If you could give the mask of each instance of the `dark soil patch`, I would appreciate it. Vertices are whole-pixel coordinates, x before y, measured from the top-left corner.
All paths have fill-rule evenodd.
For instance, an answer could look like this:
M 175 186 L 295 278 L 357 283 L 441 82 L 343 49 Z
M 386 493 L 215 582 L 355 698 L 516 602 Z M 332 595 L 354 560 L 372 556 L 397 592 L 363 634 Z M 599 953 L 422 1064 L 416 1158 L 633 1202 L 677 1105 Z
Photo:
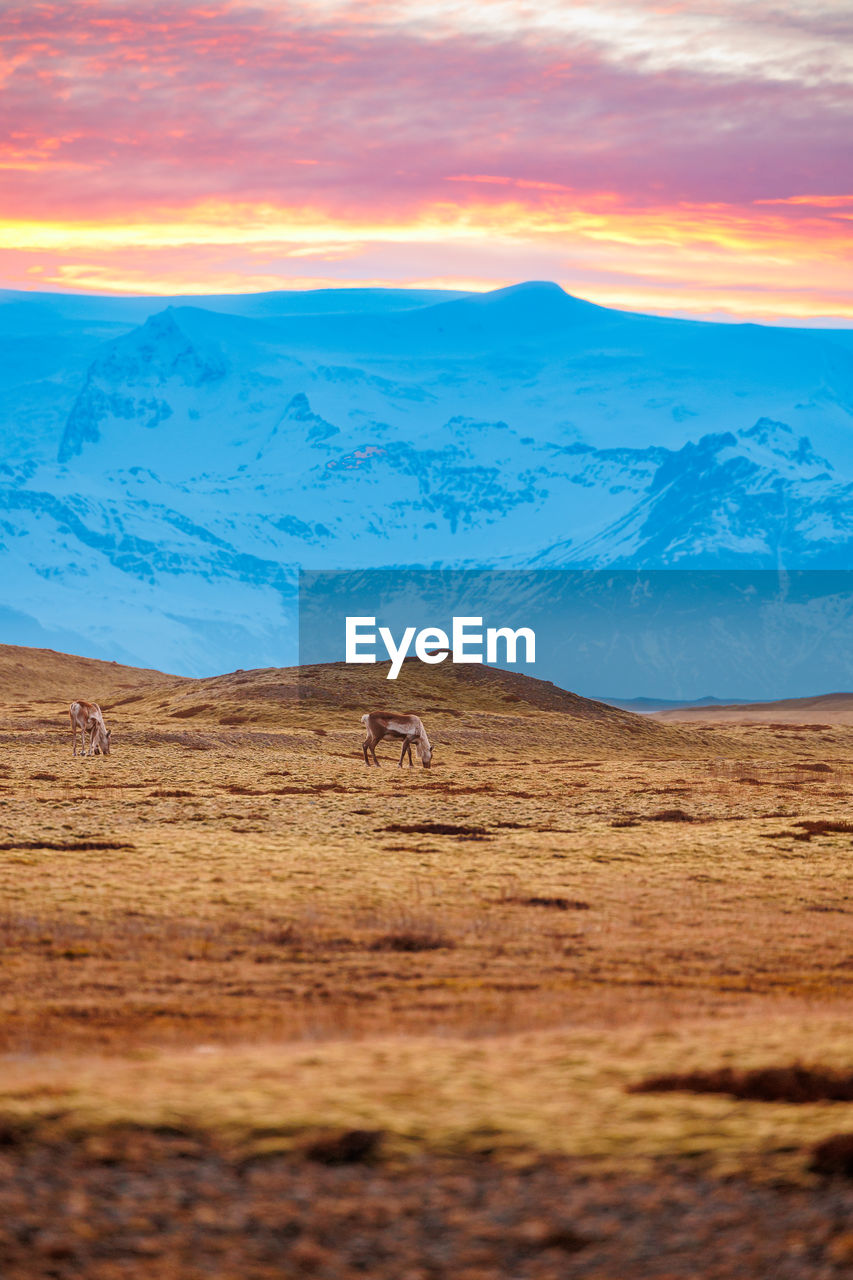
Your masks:
M 478 826 L 460 825 L 437 822 L 427 822 L 410 824 L 389 824 L 380 830 L 389 833 L 412 834 L 442 835 L 464 839 L 486 839 L 491 837 L 486 827 Z
M 493 793 L 497 788 L 492 784 L 460 784 L 450 781 L 442 782 L 419 782 L 419 789 L 423 790 L 447 792 L 455 794 L 470 794 Z M 501 792 L 505 795 L 511 793 Z M 496 824 L 500 825 L 512 825 L 510 824 Z
M 853 1102 L 853 1073 L 794 1065 L 746 1070 L 723 1068 L 715 1070 L 667 1074 L 649 1078 L 630 1088 L 633 1093 L 681 1091 L 699 1094 L 720 1093 L 747 1100 L 801 1104 L 825 1101 Z
M 814 835 L 835 834 L 853 834 L 853 821 L 835 821 L 819 819 L 820 820 L 798 820 L 794 825 L 802 829 L 802 834 L 796 835 L 798 839 L 810 840 Z
M 786 830 L 769 833 L 762 833 L 760 838 L 769 839 L 788 839 L 808 843 L 816 836 L 834 834 L 853 834 L 853 822 L 846 821 L 821 820 L 799 820 L 794 824 L 801 830 Z
M 265 794 L 278 795 L 314 794 L 321 792 L 347 793 L 349 789 L 345 785 L 335 782 L 313 784 L 307 787 L 283 786 L 270 790 Z
M 386 951 L 412 953 L 454 948 L 455 944 L 453 940 L 437 931 L 425 930 L 402 930 L 387 933 L 376 938 L 370 945 L 370 951 Z
M 563 911 L 572 910 L 589 910 L 589 905 L 586 901 L 574 900 L 558 896 L 535 896 L 513 898 L 508 900 L 523 905 L 537 907 L 550 908 Z
M 49 850 L 66 852 L 108 850 L 130 850 L 136 848 L 132 843 L 126 842 L 95 839 L 44 840 L 10 841 L 0 843 L 0 851 L 24 851 Z
M 810 1167 L 812 1171 L 825 1176 L 840 1176 L 853 1179 L 853 1132 L 834 1135 L 818 1144 L 814 1149 Z
M 697 820 L 695 816 L 681 809 L 674 808 L 657 812 L 646 816 L 646 821 L 671 822 L 685 822 L 689 823 Z
M 285 786 L 269 788 L 253 788 L 238 784 L 226 784 L 221 789 L 233 795 L 256 796 L 311 795 L 321 792 L 329 792 L 346 793 L 348 788 L 340 783 L 332 782 L 330 783 L 318 783 L 307 786 Z
M 375 1157 L 378 1153 L 384 1133 L 380 1130 L 353 1129 L 319 1138 L 304 1145 L 301 1149 L 305 1156 L 324 1165 L 333 1166 L 362 1163 Z

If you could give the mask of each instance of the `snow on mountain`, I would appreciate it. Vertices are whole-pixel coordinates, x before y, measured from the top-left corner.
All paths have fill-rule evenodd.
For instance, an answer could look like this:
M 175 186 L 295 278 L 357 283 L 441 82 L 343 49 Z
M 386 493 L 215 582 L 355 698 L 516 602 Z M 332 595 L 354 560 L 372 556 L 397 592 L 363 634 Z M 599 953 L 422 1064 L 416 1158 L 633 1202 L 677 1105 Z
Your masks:
M 294 660 L 296 568 L 359 568 L 385 564 L 567 567 L 845 567 L 853 549 L 853 344 L 848 333 L 699 323 L 620 313 L 572 298 L 554 285 L 532 283 L 479 296 L 364 290 L 185 300 L 77 298 L 71 295 L 0 295 L 3 451 L 0 457 L 0 552 L 5 587 L 0 604 L 6 639 L 60 647 L 193 673 Z
M 795 437 L 788 425 L 763 418 L 746 430 L 705 436 L 665 455 L 641 498 L 629 510 L 584 542 L 568 539 L 542 550 L 533 563 L 631 568 L 843 568 L 853 565 L 853 484 L 838 477 L 830 461 L 816 454 L 807 436 Z

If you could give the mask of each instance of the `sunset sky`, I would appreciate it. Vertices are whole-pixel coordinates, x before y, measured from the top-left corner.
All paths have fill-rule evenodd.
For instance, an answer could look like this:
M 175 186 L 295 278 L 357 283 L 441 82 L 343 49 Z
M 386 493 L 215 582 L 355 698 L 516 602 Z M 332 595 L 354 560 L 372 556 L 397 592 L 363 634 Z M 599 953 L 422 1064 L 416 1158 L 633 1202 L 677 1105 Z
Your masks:
M 705 0 L 704 4 L 643 0 L 356 0 L 205 0 L 73 0 L 19 3 L 0 2 L 0 287 L 137 293 L 205 293 L 370 284 L 486 289 L 526 279 L 554 279 L 571 292 L 608 305 L 680 314 L 757 319 L 830 318 L 853 322 L 853 93 L 853 25 L 849 0 Z

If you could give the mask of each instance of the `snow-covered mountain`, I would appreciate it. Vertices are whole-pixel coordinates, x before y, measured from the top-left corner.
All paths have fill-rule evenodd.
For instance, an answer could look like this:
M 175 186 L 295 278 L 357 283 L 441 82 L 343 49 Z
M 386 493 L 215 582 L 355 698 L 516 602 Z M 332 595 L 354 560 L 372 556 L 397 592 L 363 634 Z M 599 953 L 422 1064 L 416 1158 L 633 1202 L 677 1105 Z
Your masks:
M 296 568 L 361 568 L 392 564 L 435 566 L 840 568 L 853 562 L 853 333 L 690 322 L 616 312 L 570 297 L 555 285 L 529 284 L 482 295 L 355 290 L 184 300 L 0 294 L 2 458 L 0 462 L 0 638 L 194 673 L 295 661 Z

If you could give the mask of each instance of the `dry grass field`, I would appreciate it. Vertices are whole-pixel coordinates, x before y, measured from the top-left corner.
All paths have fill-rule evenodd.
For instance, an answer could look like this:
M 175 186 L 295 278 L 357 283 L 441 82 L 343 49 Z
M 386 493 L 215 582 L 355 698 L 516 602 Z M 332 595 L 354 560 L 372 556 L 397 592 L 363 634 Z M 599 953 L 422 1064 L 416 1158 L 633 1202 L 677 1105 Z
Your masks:
M 380 667 L 265 670 L 192 681 L 38 651 L 0 647 L 0 1273 L 10 1277 L 374 1276 L 484 1280 L 488 1277 L 825 1277 L 853 1272 L 853 1150 L 833 1136 L 853 1133 L 853 892 L 853 727 L 841 724 L 687 725 L 643 719 L 507 672 L 408 664 L 394 686 Z M 382 769 L 363 766 L 361 713 L 388 706 L 420 713 L 435 744 L 433 768 L 396 769 L 397 747 L 381 744 Z M 66 705 L 75 696 L 99 700 L 114 738 L 110 757 L 72 758 Z

